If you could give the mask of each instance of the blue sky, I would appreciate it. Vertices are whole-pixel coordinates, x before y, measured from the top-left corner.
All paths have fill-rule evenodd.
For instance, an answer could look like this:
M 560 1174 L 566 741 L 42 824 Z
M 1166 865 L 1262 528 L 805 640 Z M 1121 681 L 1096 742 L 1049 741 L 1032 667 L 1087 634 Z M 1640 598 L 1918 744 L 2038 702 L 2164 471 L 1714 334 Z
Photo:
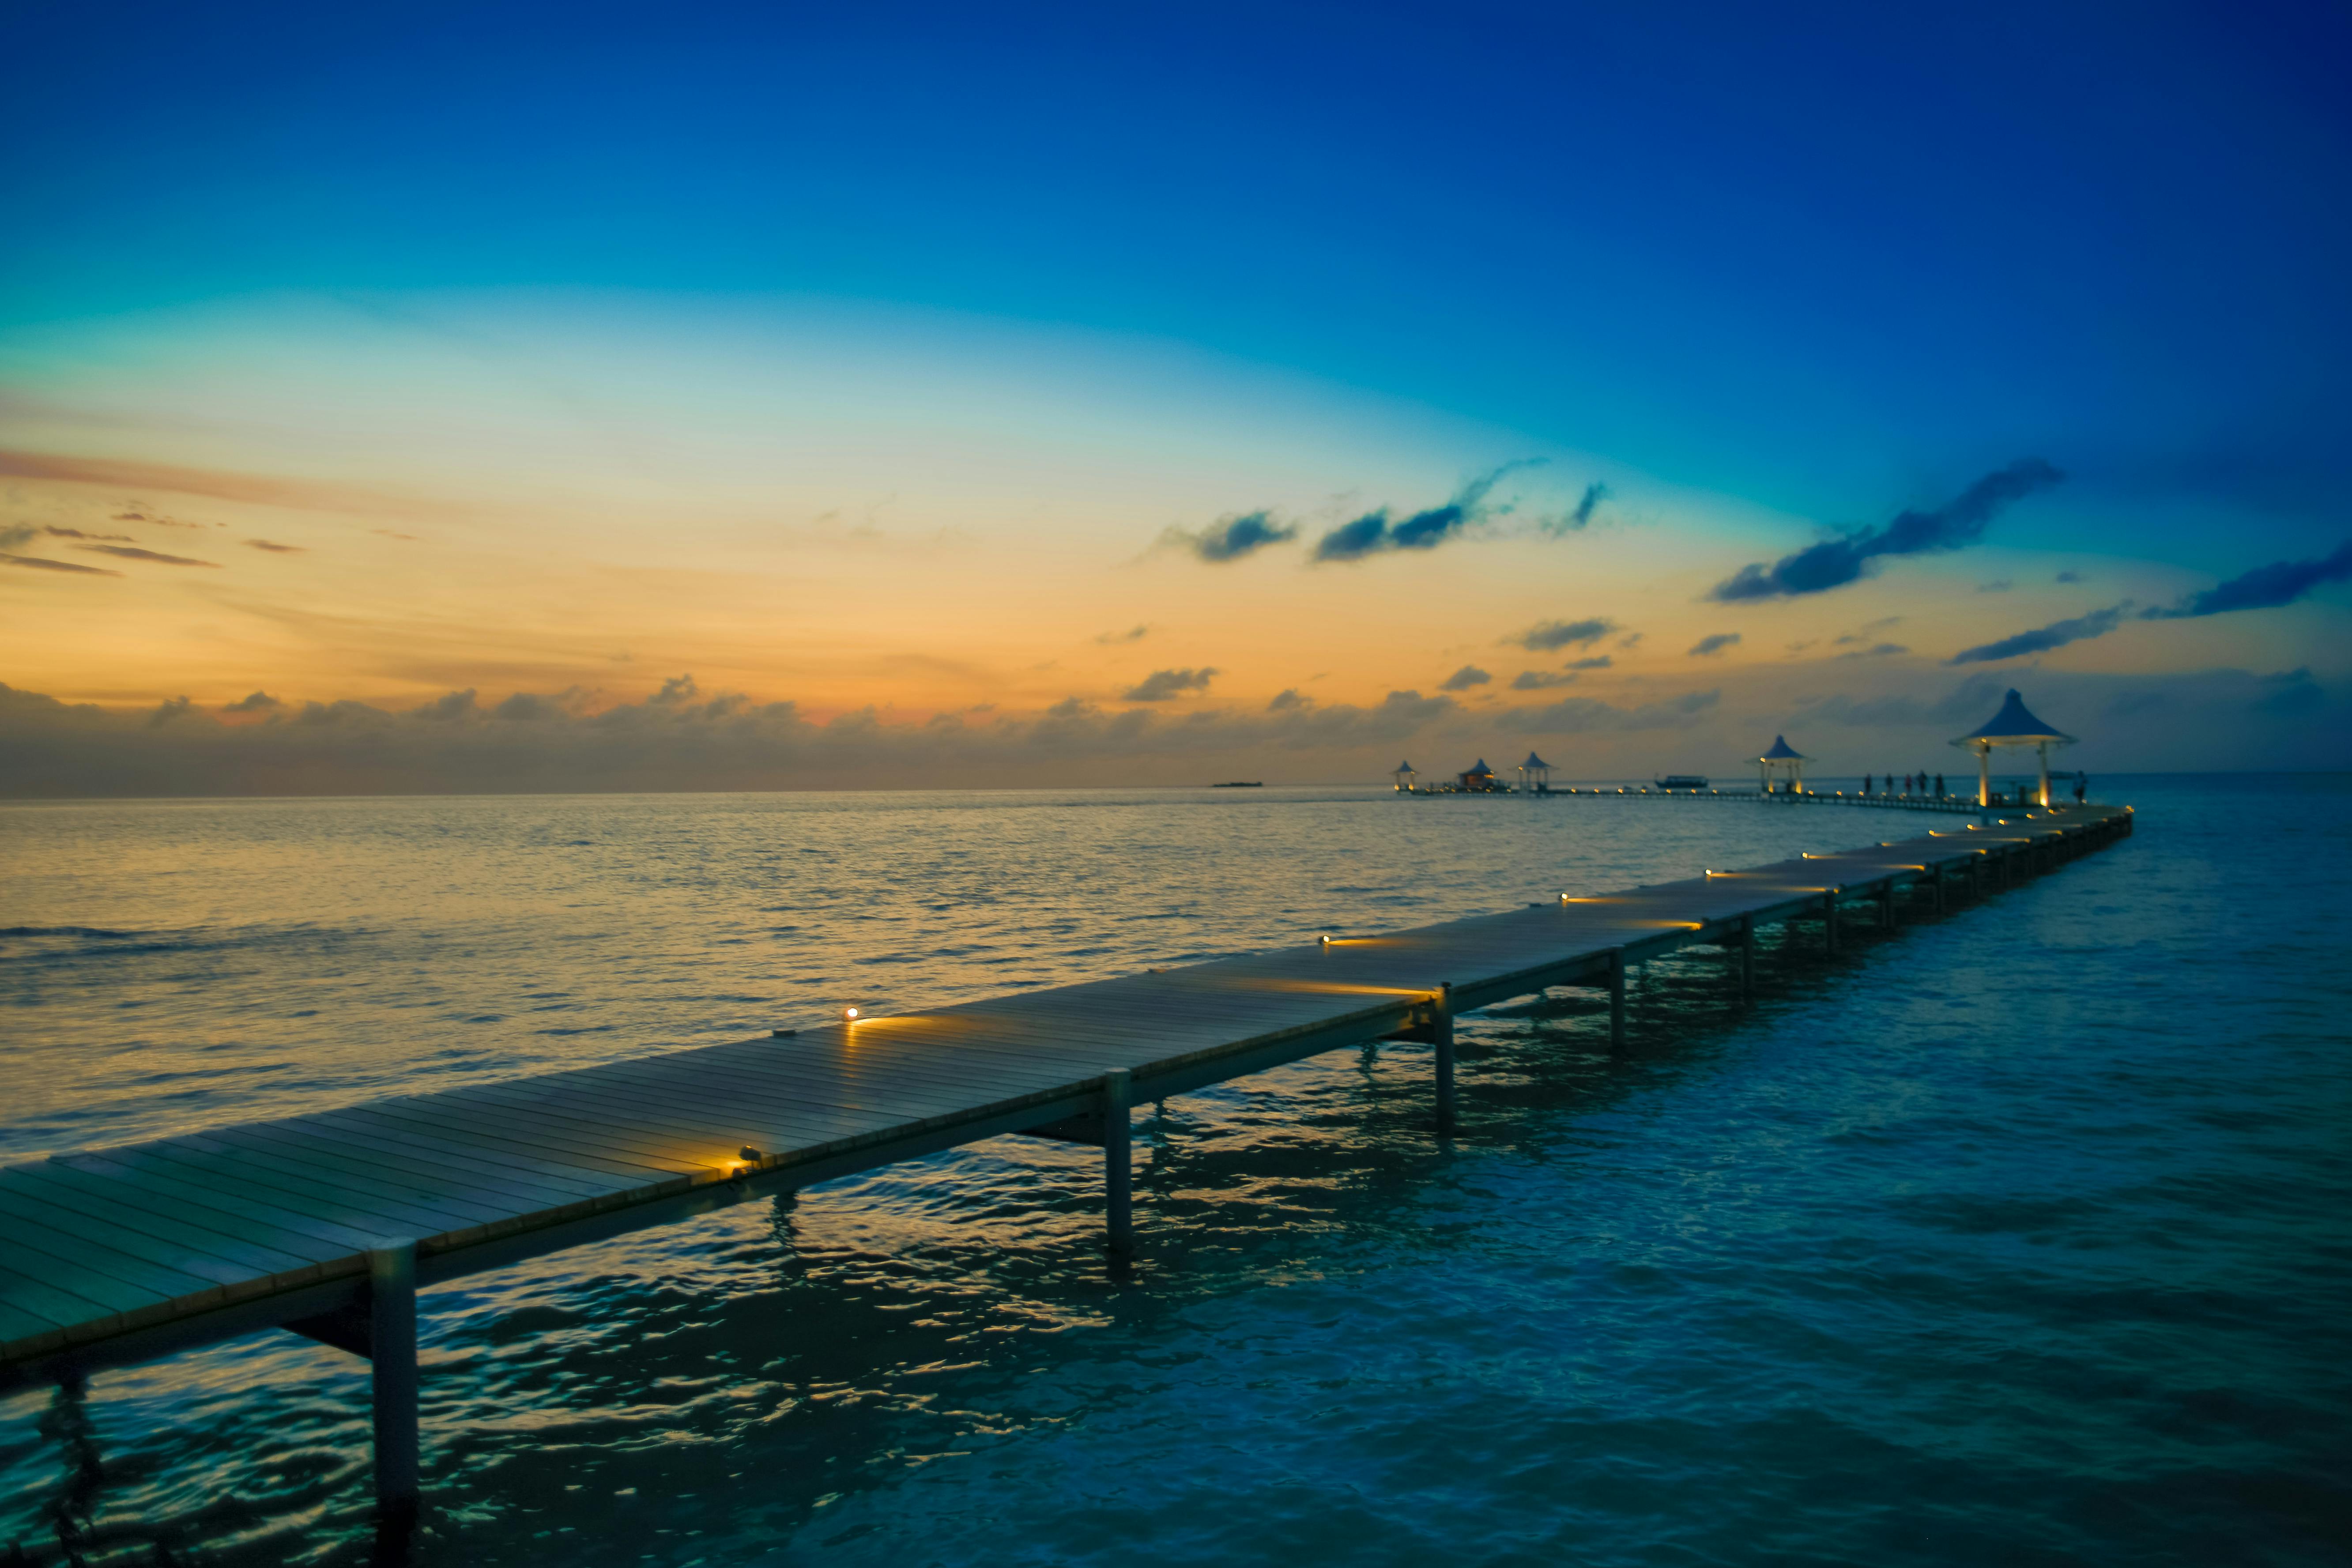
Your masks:
M 1720 500 L 1721 571 L 1950 496 L 2005 463 L 2044 458 L 2068 480 L 1987 537 L 2225 579 L 2273 560 L 2325 556 L 2350 534 L 2341 497 L 2352 474 L 2352 21 L 2338 7 L 1449 7 L 1442 16 L 1340 6 L 1107 8 L 34 6 L 16 8 L 0 316 L 9 395 L 35 405 L 138 364 L 117 351 L 125 324 L 273 301 L 590 298 L 650 314 L 812 306 L 1076 334 L 1141 366 L 1179 349 L 1491 436 L 1458 466 L 1560 452 Z M 2286 662 L 2341 672 L 2342 585 L 2320 586 L 2321 616 Z M 226 332 L 206 348 L 226 378 L 263 355 Z M 1743 507 L 1789 531 L 1731 539 Z M 1226 508 L 1264 504 L 1238 476 Z

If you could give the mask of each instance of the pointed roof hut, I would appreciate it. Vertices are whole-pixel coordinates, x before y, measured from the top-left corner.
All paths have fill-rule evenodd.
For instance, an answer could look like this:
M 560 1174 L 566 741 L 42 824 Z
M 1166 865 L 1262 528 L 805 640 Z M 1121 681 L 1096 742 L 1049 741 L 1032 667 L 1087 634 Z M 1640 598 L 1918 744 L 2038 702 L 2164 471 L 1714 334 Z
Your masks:
M 1789 780 L 1787 794 L 1804 794 L 1802 780 L 1803 764 L 1809 759 L 1790 747 L 1783 735 L 1778 733 L 1770 748 L 1754 761 L 1759 765 L 1759 777 L 1762 792 L 1768 795 L 1773 793 L 1773 781 L 1776 774 L 1785 768 Z
M 1496 792 L 1497 784 L 1495 773 L 1481 757 L 1473 767 L 1458 775 L 1458 787 L 1466 792 Z
M 1391 773 L 1396 790 L 1401 793 L 1413 793 L 1417 773 L 1408 761 L 1402 761 L 1399 765 Z
M 1522 791 L 1532 790 L 1537 793 L 1548 793 L 1551 765 L 1531 750 L 1527 760 L 1517 767 Z
M 2003 704 L 1994 717 L 1972 734 L 1954 739 L 1950 745 L 1975 752 L 1979 758 L 1979 807 L 1990 805 L 1990 754 L 1996 748 L 2032 746 L 2038 752 L 2040 775 L 2039 802 L 2045 809 L 2050 805 L 2049 753 L 2051 746 L 2075 743 L 2076 738 L 2055 730 L 2026 709 L 2018 689 L 2008 689 Z

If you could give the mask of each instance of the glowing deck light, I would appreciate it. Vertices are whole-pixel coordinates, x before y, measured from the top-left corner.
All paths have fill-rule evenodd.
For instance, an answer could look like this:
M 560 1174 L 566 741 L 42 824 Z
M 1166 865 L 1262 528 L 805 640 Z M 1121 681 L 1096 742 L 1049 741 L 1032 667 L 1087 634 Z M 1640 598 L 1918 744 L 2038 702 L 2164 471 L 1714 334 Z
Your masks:
M 1327 949 L 1334 944 L 1335 939 L 1327 933 L 1318 937 L 1318 942 L 1320 946 Z
M 855 1004 L 843 1006 L 842 1016 L 845 1023 L 854 1023 L 863 1016 L 863 1009 Z

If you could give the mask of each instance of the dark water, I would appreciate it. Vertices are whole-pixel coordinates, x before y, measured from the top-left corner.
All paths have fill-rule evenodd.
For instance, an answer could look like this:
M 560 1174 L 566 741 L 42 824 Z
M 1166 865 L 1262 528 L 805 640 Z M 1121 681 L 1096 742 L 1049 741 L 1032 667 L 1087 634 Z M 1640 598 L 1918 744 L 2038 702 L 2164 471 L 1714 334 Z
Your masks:
M 1759 1003 L 1735 1008 L 1715 958 L 1654 964 L 1636 993 L 1633 1050 L 1612 1061 L 1590 996 L 1564 991 L 1465 1023 L 1462 1135 L 1433 1138 L 1423 1051 L 1341 1052 L 1175 1102 L 1138 1121 L 1142 1268 L 1113 1285 L 1096 1251 L 1098 1155 L 1008 1139 L 465 1282 L 425 1298 L 427 1526 L 416 1552 L 427 1564 L 1054 1563 L 2336 1563 L 2352 1557 L 2352 779 L 2102 779 L 2100 793 L 2142 808 L 2137 837 L 2006 895 L 1825 959 L 1801 945 L 1768 953 Z M 924 1004 L 1240 950 L 1316 929 L 1372 929 L 1908 834 L 1920 817 L 1636 801 L 1423 801 L 1272 789 L 1234 793 L 199 803 L 0 807 L 0 1159 L 640 1052 L 818 1016 L 841 998 Z M 276 1333 L 94 1379 L 81 1400 L 24 1394 L 0 1403 L 0 1540 L 57 1562 L 61 1528 L 90 1562 L 365 1562 L 370 1536 L 364 1369 L 341 1353 Z

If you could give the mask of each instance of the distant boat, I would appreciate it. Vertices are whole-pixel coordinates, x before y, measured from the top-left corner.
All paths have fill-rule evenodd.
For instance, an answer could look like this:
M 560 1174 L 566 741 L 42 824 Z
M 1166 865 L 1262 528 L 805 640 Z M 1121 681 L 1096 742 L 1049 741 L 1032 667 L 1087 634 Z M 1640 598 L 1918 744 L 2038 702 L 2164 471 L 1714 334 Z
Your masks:
M 1209 787 L 1223 789 L 1237 788 L 1257 788 L 1264 787 L 1262 781 L 1232 781 L 1215 784 Z
M 1654 785 L 1664 790 L 1689 790 L 1696 791 L 1708 787 L 1709 781 L 1706 776 L 1675 774 L 1660 779 L 1654 779 Z

